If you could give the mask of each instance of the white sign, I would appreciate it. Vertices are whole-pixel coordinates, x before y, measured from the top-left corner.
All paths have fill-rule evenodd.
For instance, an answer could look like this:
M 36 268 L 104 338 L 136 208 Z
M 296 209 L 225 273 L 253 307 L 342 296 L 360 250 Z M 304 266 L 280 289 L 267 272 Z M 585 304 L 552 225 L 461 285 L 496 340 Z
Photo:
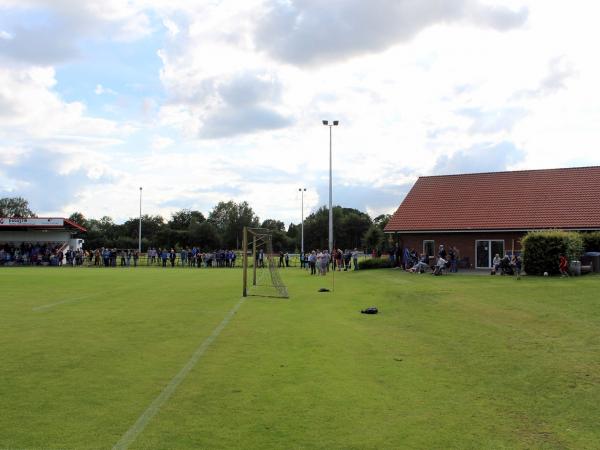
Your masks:
M 60 226 L 64 226 L 64 219 L 60 218 L 0 218 L 0 227 L 5 226 L 35 226 L 39 227 L 46 226 L 50 226 L 55 227 Z

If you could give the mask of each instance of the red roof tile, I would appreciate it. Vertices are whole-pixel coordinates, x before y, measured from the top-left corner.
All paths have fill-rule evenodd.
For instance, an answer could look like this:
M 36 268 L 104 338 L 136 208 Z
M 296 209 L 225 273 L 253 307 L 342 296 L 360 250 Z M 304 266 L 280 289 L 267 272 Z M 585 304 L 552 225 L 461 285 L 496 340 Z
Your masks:
M 420 177 L 385 227 L 386 232 L 402 231 L 515 230 L 526 230 L 548 228 L 577 229 L 600 229 L 600 167 L 591 167 L 484 173 Z

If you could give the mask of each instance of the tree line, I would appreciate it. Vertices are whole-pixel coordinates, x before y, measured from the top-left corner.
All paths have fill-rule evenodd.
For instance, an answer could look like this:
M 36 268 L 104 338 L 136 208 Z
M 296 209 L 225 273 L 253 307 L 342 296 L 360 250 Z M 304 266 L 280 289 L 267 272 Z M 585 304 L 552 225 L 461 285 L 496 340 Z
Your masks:
M 298 252 L 301 247 L 301 224 L 290 223 L 286 228 L 285 222 L 275 219 L 268 219 L 261 221 L 247 202 L 222 201 L 217 204 L 206 217 L 198 210 L 182 209 L 172 214 L 168 221 L 159 215 L 142 215 L 142 251 L 146 251 L 148 247 L 177 248 L 196 246 L 203 249 L 240 249 L 242 245 L 243 230 L 244 226 L 265 228 L 272 231 L 274 251 Z M 334 232 L 334 246 L 345 249 L 350 248 L 385 250 L 391 243 L 382 232 L 389 219 L 390 215 L 380 215 L 373 219 L 366 213 L 353 208 L 335 206 L 333 210 Z M 75 212 L 68 218 L 87 229 L 81 236 L 85 241 L 84 248 L 93 249 L 102 247 L 119 248 L 138 248 L 139 217 L 131 218 L 121 224 L 115 223 L 111 217 L 105 216 L 98 219 L 85 217 L 81 212 Z M 328 248 L 328 207 L 322 206 L 304 219 L 304 246 L 306 250 Z M 31 217 L 35 216 L 25 199 L 18 197 L 7 199 L 0 199 L 0 217 Z

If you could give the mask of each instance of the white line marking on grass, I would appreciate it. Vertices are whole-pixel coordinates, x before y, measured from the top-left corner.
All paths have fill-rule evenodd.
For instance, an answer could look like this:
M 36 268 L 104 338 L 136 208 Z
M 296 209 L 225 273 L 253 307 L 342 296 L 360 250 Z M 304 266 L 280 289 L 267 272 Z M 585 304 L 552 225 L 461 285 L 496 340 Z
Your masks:
M 49 304 L 36 307 L 32 308 L 32 311 L 37 311 L 51 308 L 52 307 L 57 306 L 62 304 L 74 302 L 92 297 L 92 295 L 88 295 L 88 296 L 79 297 L 71 299 L 61 301 Z
M 164 403 L 168 401 L 180 384 L 194 367 L 203 355 L 207 349 L 214 341 L 229 322 L 244 302 L 245 298 L 243 296 L 238 303 L 233 307 L 221 322 L 205 340 L 200 345 L 195 351 L 189 360 L 141 415 L 133 425 L 121 438 L 114 446 L 112 450 L 124 450 L 128 448 L 145 428 L 150 421 L 157 413 Z

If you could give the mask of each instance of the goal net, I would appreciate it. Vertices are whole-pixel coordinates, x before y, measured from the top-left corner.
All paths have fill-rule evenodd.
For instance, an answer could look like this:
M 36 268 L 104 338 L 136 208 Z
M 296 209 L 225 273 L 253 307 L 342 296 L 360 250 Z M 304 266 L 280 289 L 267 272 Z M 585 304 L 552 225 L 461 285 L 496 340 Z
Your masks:
M 255 296 L 285 298 L 289 298 L 287 289 L 280 276 L 275 260 L 272 244 L 272 233 L 269 229 L 244 227 L 243 240 L 243 296 Z

